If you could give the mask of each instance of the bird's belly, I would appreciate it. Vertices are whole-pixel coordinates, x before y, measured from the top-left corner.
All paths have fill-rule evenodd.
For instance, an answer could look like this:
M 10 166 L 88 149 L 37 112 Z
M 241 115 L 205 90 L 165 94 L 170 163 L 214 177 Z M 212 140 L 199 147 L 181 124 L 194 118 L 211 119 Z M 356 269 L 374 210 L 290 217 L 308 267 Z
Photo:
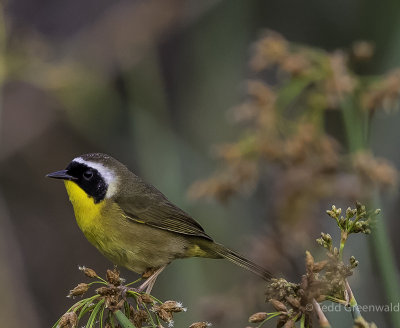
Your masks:
M 109 259 L 114 263 L 125 267 L 137 273 L 142 273 L 151 268 L 157 268 L 169 264 L 173 259 L 183 257 L 187 248 L 185 239 L 176 234 L 170 232 L 129 221 L 117 228 L 112 224 L 98 225 L 96 228 L 83 231 L 89 241 L 95 246 Z M 114 220 L 123 222 L 124 218 L 115 218 Z
M 69 196 L 74 208 L 75 215 L 78 225 L 88 240 L 105 256 L 115 264 L 123 266 L 137 273 L 142 273 L 151 268 L 158 268 L 169 263 L 174 259 L 183 257 L 188 247 L 187 242 L 183 237 L 178 234 L 131 221 L 125 217 L 117 205 L 109 200 L 105 200 L 99 203 L 95 204 L 92 198 L 88 197 L 81 188 L 72 182 L 66 180 L 66 185 Z

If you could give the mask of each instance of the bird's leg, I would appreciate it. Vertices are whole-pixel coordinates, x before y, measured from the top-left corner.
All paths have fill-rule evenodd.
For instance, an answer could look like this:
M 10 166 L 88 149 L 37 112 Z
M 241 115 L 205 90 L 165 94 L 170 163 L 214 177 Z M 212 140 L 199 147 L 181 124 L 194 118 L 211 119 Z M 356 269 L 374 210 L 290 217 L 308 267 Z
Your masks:
M 147 286 L 146 293 L 149 294 L 150 294 L 151 291 L 158 276 L 165 268 L 167 266 L 164 266 L 159 268 L 149 277 L 147 279 L 138 289 L 139 292 L 142 292 Z

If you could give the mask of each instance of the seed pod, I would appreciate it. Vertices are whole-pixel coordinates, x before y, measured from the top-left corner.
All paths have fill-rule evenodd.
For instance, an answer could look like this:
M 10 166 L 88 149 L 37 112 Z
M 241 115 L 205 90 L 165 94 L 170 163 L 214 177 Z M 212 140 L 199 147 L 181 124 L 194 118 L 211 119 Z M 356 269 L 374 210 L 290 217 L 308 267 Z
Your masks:
M 88 288 L 89 290 L 89 285 L 85 283 L 79 283 L 74 289 L 70 290 L 68 297 L 80 296 L 87 292 Z
M 259 312 L 254 314 L 249 317 L 249 322 L 252 323 L 256 323 L 264 321 L 267 317 L 268 316 L 266 312 Z
M 100 295 L 104 296 L 109 294 L 109 288 L 107 287 L 100 287 L 96 289 L 96 293 Z
M 165 301 L 160 307 L 166 311 L 173 312 L 180 312 L 188 310 L 182 306 L 182 303 L 174 301 Z
M 163 321 L 167 322 L 171 322 L 173 319 L 172 313 L 170 312 L 168 312 L 162 309 L 160 309 L 157 313 L 157 314 Z
M 143 303 L 150 304 L 154 303 L 154 301 L 150 296 L 149 294 L 144 293 L 139 296 L 138 297 L 138 301 Z
M 152 309 L 152 311 L 156 313 L 157 316 L 161 319 L 166 322 L 171 322 L 173 319 L 172 313 L 162 308 L 158 305 L 154 305 Z
M 296 298 L 292 296 L 287 296 L 289 297 L 286 297 L 287 302 L 293 307 L 297 309 L 301 307 L 299 300 Z
M 119 286 L 121 283 L 120 275 L 118 270 L 114 269 L 115 270 L 107 270 L 106 277 L 107 277 L 107 281 L 111 284 L 115 286 Z
M 141 328 L 144 322 L 145 323 L 147 321 L 148 317 L 148 315 L 146 311 L 141 309 L 134 312 L 133 317 L 133 321 L 136 328 Z
M 287 309 L 285 305 L 281 302 L 275 299 L 270 299 L 269 302 L 277 311 L 283 312 L 287 312 Z
M 83 273 L 87 276 L 91 278 L 93 278 L 97 277 L 97 273 L 92 269 L 88 268 L 84 266 L 82 266 L 78 268 L 80 269 L 79 270 L 83 271 Z
M 306 251 L 306 264 L 307 272 L 311 272 L 313 271 L 314 259 L 310 252 L 308 251 Z
M 77 314 L 74 312 L 66 312 L 61 318 L 59 322 L 58 327 L 63 328 L 74 328 L 76 327 L 77 319 Z
M 103 296 L 108 296 L 115 295 L 119 294 L 120 291 L 119 288 L 115 287 L 100 287 L 96 289 L 96 293 Z
M 328 263 L 328 261 L 326 260 L 322 261 L 319 262 L 315 263 L 314 262 L 313 271 L 315 273 L 317 273 L 321 271 L 325 268 Z

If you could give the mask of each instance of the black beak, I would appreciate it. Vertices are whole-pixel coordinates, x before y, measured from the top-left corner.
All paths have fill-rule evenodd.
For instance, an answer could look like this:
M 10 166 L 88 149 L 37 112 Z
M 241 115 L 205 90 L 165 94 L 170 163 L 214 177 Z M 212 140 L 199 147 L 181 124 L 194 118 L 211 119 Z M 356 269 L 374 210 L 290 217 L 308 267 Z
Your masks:
M 61 170 L 51 173 L 47 174 L 46 177 L 57 179 L 70 180 L 76 180 L 76 178 L 66 173 L 69 171 L 65 170 Z

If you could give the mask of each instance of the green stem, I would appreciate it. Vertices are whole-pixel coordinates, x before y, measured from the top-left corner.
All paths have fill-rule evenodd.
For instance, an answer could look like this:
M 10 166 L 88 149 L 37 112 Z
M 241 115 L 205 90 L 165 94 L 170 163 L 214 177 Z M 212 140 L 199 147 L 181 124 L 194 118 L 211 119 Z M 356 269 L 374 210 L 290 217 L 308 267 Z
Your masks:
M 136 280 L 132 282 L 125 285 L 125 286 L 129 286 L 138 282 L 142 280 L 144 278 L 141 277 Z
M 123 313 L 119 310 L 115 312 L 114 311 L 114 316 L 115 316 L 122 327 L 123 328 L 135 328 L 135 327 Z
M 354 320 L 358 318 L 362 318 L 362 316 L 359 310 L 358 305 L 358 304 L 353 293 L 347 280 L 345 280 L 346 288 L 347 292 L 349 296 L 349 304 L 351 308 L 352 314 Z
M 393 250 L 387 231 L 384 214 L 375 220 L 376 221 L 370 241 L 371 242 L 372 250 L 375 256 L 378 270 L 379 270 L 381 278 L 380 280 L 386 295 L 387 303 L 396 304 L 400 301 L 400 291 L 397 267 L 394 260 L 395 258 Z M 393 327 L 400 328 L 400 312 L 396 311 L 391 311 L 390 314 Z M 377 192 L 373 198 L 373 206 L 380 207 L 380 198 Z
M 351 98 L 347 97 L 342 99 L 341 106 L 342 104 L 342 111 L 345 128 L 347 136 L 347 140 L 350 153 L 354 153 L 365 148 L 366 144 L 366 134 L 365 130 L 367 130 L 366 125 L 364 121 L 362 113 L 358 109 L 354 103 Z
M 303 314 L 301 318 L 300 324 L 300 328 L 305 328 L 305 314 Z
M 332 302 L 346 306 L 349 304 L 345 301 L 328 295 L 324 297 L 326 298 L 325 299 Z
M 101 281 L 107 285 L 108 285 L 108 282 L 99 276 L 97 276 L 95 277 L 101 280 Z
M 150 312 L 146 304 L 143 304 L 143 308 L 144 307 L 146 312 L 147 312 L 149 320 L 150 320 L 152 325 L 155 326 L 154 320 L 153 317 Z M 155 317 L 158 319 L 158 316 Z
M 102 308 L 104 308 L 103 303 L 104 305 L 105 300 L 103 299 L 99 301 L 93 310 L 90 316 L 86 325 L 87 328 L 91 328 L 94 326 L 95 322 L 96 319 L 98 315 Z
M 400 298 L 400 292 L 398 274 L 394 260 L 394 253 L 388 237 L 385 221 L 383 216 L 378 220 L 376 220 L 376 225 L 371 238 L 369 239 L 372 247 L 372 251 L 375 255 L 376 259 L 376 266 L 380 272 L 381 278 L 380 279 L 387 301 L 393 304 L 399 302 Z M 342 100 L 342 111 L 344 123 L 348 140 L 349 150 L 350 154 L 367 147 L 368 118 L 367 114 L 362 112 L 354 102 L 348 98 Z M 392 311 L 390 313 L 392 327 L 400 328 L 400 312 Z M 377 192 L 373 199 L 374 206 L 380 205 L 380 200 Z
M 103 320 L 105 308 L 105 306 L 103 306 L 101 310 L 99 320 L 100 324 L 100 328 L 103 328 Z
M 6 79 L 6 23 L 5 18 L 4 7 L 3 3 L 0 2 L 0 122 L 1 120 L 3 108 L 3 86 Z
M 262 327 L 267 321 L 277 316 L 281 315 L 281 312 L 280 311 L 278 312 L 267 313 L 267 318 L 260 323 L 257 327 L 258 328 Z
M 88 283 L 89 287 L 90 286 L 94 284 L 99 284 L 108 285 L 108 283 L 101 281 L 96 281 Z
M 345 244 L 347 240 L 348 235 L 346 231 L 341 231 L 341 238 L 339 250 L 339 259 L 342 260 L 343 255 L 343 251 Z

